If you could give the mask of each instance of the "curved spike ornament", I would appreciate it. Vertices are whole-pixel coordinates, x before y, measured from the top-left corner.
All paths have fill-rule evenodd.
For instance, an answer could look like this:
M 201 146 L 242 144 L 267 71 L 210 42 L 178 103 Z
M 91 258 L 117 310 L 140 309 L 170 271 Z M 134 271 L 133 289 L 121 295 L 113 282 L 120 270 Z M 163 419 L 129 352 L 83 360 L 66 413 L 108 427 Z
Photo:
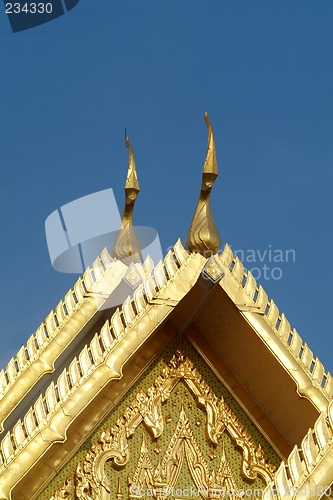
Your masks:
M 126 181 L 125 186 L 125 195 L 130 194 L 128 190 L 131 189 L 135 190 L 136 192 L 135 200 L 140 190 L 138 180 L 136 169 L 134 154 L 134 152 L 128 137 L 126 137 L 125 142 L 125 144 L 128 150 L 129 159 L 128 160 L 128 169 Z
M 128 160 L 128 170 L 125 185 L 125 202 L 124 211 L 122 217 L 121 228 L 116 237 L 112 253 L 114 257 L 128 264 L 135 262 L 140 262 L 141 258 L 141 247 L 133 225 L 133 214 L 135 202 L 140 191 L 135 164 L 134 152 L 128 137 L 125 138 L 125 144 L 128 150 L 129 159 Z
M 210 204 L 210 192 L 218 174 L 215 143 L 213 129 L 208 117 L 208 113 L 205 113 L 204 118 L 206 122 L 208 130 L 208 143 L 206 157 L 203 169 L 201 189 L 199 198 L 186 239 L 187 246 L 191 252 L 197 252 L 207 257 L 216 254 L 220 247 L 221 241 L 218 230 L 211 215 Z

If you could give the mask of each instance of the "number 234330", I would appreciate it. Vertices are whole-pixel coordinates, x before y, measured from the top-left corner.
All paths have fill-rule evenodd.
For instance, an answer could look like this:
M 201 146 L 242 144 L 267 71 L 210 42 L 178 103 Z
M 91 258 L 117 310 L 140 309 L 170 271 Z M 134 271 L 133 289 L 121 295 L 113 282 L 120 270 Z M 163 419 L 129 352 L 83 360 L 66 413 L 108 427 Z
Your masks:
M 39 3 L 26 3 L 22 5 L 19 3 L 6 3 L 6 14 L 18 14 L 23 13 L 30 14 L 42 14 L 46 13 L 48 14 L 52 13 L 52 3 L 45 3 L 41 2 Z

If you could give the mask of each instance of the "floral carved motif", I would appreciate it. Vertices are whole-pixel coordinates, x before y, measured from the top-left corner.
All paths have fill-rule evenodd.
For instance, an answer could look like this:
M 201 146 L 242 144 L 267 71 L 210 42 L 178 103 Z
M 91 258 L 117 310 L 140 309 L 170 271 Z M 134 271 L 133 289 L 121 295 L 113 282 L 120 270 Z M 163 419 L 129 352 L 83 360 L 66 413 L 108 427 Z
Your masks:
M 74 491 L 74 482 L 72 478 L 68 478 L 64 483 L 62 487 L 56 492 L 56 494 L 51 497 L 50 500 L 60 500 L 72 498 Z
M 259 476 L 268 484 L 276 469 L 268 460 L 262 448 L 256 442 L 224 400 L 216 396 L 191 361 L 182 351 L 178 350 L 167 365 L 146 392 L 140 390 L 114 426 L 104 431 L 90 449 L 83 463 L 78 464 L 74 479 L 74 499 L 79 500 L 110 500 L 110 485 L 105 473 L 105 463 L 110 460 L 118 467 L 124 467 L 130 459 L 129 439 L 142 422 L 153 439 L 160 437 L 164 431 L 165 421 L 162 412 L 163 403 L 168 400 L 173 390 L 179 382 L 183 382 L 193 396 L 198 406 L 206 411 L 206 437 L 212 446 L 216 446 L 224 432 L 228 432 L 236 446 L 242 450 L 242 471 L 245 478 L 253 480 Z M 168 462 L 170 452 L 172 457 L 179 452 L 178 462 L 186 461 L 193 480 L 209 487 L 217 485 L 224 481 L 223 477 L 230 468 L 223 449 L 223 459 L 217 472 L 208 470 L 183 409 L 182 409 L 178 424 L 179 433 L 175 432 L 156 470 L 149 466 L 148 454 L 144 441 L 139 461 L 147 463 L 146 471 L 150 470 L 149 477 L 144 480 L 150 481 L 155 488 L 157 484 L 174 485 L 180 469 Z M 137 472 L 132 479 L 132 485 L 143 474 L 138 464 Z M 58 495 L 49 500 L 57 500 L 67 497 Z M 194 466 L 197 462 L 201 464 L 199 470 Z M 169 473 L 173 470 L 173 475 Z

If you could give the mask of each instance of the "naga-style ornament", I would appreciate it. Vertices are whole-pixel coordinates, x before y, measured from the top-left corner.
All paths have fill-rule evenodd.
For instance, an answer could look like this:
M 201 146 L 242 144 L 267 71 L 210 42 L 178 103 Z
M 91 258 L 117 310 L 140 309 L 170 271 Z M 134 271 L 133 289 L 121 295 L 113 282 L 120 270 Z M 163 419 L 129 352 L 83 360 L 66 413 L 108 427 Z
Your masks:
M 133 214 L 135 202 L 140 191 L 135 164 L 134 151 L 127 136 L 125 142 L 129 155 L 127 176 L 125 186 L 125 202 L 124 211 L 122 217 L 121 227 L 117 235 L 112 252 L 113 256 L 127 264 L 131 264 L 133 262 L 140 262 L 141 258 L 141 247 L 133 225 Z
M 213 129 L 208 117 L 208 112 L 204 116 L 208 130 L 208 144 L 205 162 L 203 168 L 201 189 L 199 198 L 186 240 L 187 246 L 191 252 L 197 252 L 206 257 L 216 254 L 220 248 L 221 242 L 220 236 L 211 214 L 210 205 L 210 192 L 218 174 L 215 143 Z

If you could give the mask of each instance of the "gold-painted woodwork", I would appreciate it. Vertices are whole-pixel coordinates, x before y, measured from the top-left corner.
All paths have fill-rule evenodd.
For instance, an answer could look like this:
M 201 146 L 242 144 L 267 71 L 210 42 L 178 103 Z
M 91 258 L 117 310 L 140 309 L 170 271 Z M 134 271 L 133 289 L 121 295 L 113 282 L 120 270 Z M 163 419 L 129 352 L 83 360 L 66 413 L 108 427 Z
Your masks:
M 226 246 L 221 257 L 216 257 L 206 268 L 207 274 L 212 280 L 219 279 L 220 261 L 225 266 L 220 284 L 254 331 L 297 384 L 298 393 L 312 402 L 321 413 L 313 428 L 308 431 L 299 449 L 295 448 L 287 461 L 281 464 L 270 483 L 278 492 L 280 486 L 292 486 L 295 499 L 299 494 L 301 485 L 322 484 L 330 480 L 333 463 L 332 424 L 332 406 L 333 380 L 296 331 L 291 329 L 288 321 L 272 300 L 269 301 L 262 287 L 258 287 L 250 272 L 246 273 L 240 260 L 232 255 L 231 249 Z M 97 299 L 102 303 L 104 299 L 104 291 L 93 285 L 105 271 L 103 260 L 97 259 L 93 266 L 75 286 L 75 290 L 68 293 L 28 342 L 9 363 L 5 371 L 0 373 L 0 414 L 3 420 L 13 410 L 24 394 L 43 374 L 53 370 L 54 362 L 68 344 L 60 342 L 70 335 L 77 335 L 82 327 L 75 316 L 77 309 L 83 318 L 92 317 L 96 311 L 91 305 Z M 30 454 L 31 449 L 26 446 L 32 436 L 38 449 L 38 432 L 44 442 L 66 439 L 66 425 L 58 425 L 62 411 L 68 419 L 67 408 L 63 404 L 68 394 L 66 379 L 71 374 L 66 371 L 57 380 L 58 397 L 53 384 L 49 386 L 44 398 L 39 398 L 33 408 L 29 410 L 24 423 L 18 421 L 11 432 L 4 437 L 1 443 L 0 466 L 1 482 L 16 474 L 20 467 L 20 460 L 14 461 L 21 454 L 28 457 L 23 464 L 23 473 L 43 451 L 41 442 L 41 449 Z M 211 217 L 209 203 L 210 192 L 217 175 L 217 169 L 214 136 L 209 120 L 205 117 L 208 128 L 208 148 L 200 197 L 192 222 L 188 237 L 189 249 L 207 256 L 217 252 L 218 233 Z M 154 284 L 161 290 L 165 284 L 165 275 L 160 283 L 156 276 L 147 278 L 145 292 L 139 291 L 136 300 L 145 315 L 150 304 L 169 306 L 177 304 L 180 300 L 177 294 L 177 299 L 155 295 Z M 122 227 L 131 226 L 134 203 L 139 190 L 135 170 L 133 150 L 129 146 L 129 173 L 125 188 L 126 198 Z M 121 311 L 117 311 L 112 319 L 112 325 L 106 324 L 104 341 L 112 331 L 119 340 L 136 317 L 130 301 L 126 301 Z M 81 352 L 78 362 L 86 377 L 93 363 L 97 364 L 104 357 L 97 344 L 102 340 L 102 335 Z M 182 411 L 179 421 L 192 447 L 181 444 L 184 456 L 191 462 L 191 456 L 201 463 L 204 471 L 205 466 L 189 429 L 186 412 Z M 74 483 L 70 478 L 54 499 L 66 498 L 73 492 Z M 139 253 L 127 241 L 120 247 L 127 248 L 123 256 L 133 256 Z M 163 270 L 175 267 L 172 255 L 165 263 Z M 193 280 L 186 293 L 191 289 L 200 272 L 199 266 L 192 275 Z M 74 363 L 72 367 L 78 384 L 82 383 Z M 132 281 L 138 277 L 133 269 L 127 274 Z M 124 495 L 119 484 L 117 498 L 121 499 Z M 80 485 L 84 496 L 87 482 Z M 147 320 L 146 325 L 148 329 L 155 326 Z M 52 413 L 59 402 L 58 415 Z M 3 488 L 0 495 L 5 495 L 9 489 Z M 109 287 L 105 286 L 105 295 L 109 295 Z M 221 463 L 228 464 L 225 455 Z M 100 390 L 99 386 L 95 385 L 94 390 Z M 265 494 L 270 497 L 271 493 L 267 490 Z M 78 306 L 73 296 L 78 299 Z M 122 375 L 115 371 L 116 376 Z
M 309 353 L 309 349 L 302 342 L 296 331 L 292 330 L 288 335 L 287 321 L 280 314 L 275 325 L 271 322 L 273 315 L 267 315 L 271 306 L 276 318 L 276 307 L 272 302 L 268 302 L 267 296 L 261 287 L 257 287 L 256 283 L 251 273 L 245 273 L 240 261 L 233 257 L 230 247 L 226 245 L 224 250 L 220 256 L 216 256 L 225 273 L 219 284 L 226 292 L 239 309 L 243 315 L 247 314 L 247 320 L 256 321 L 255 331 L 298 385 L 299 393 L 305 396 L 320 408 L 326 409 L 332 394 L 332 378 L 328 372 L 320 377 L 321 370 L 309 370 L 312 364 L 310 356 L 300 356 L 300 351 L 294 346 L 303 345 L 302 353 Z M 205 265 L 207 260 L 197 254 L 188 255 L 181 245 L 176 243 L 174 257 L 168 254 L 165 259 L 164 266 L 169 277 L 166 296 L 157 295 L 151 299 L 149 295 L 151 288 L 147 289 L 148 295 L 142 295 L 140 287 L 134 298 L 138 315 L 144 315 L 148 299 L 159 305 L 159 314 L 163 304 L 173 307 L 177 304 L 180 297 L 184 297 L 193 286 Z M 7 471 L 8 463 L 18 463 L 18 470 L 22 471 L 25 467 L 29 468 L 43 454 L 43 446 L 51 446 L 51 442 L 42 441 L 40 450 L 34 448 L 34 453 L 29 453 L 23 461 L 20 457 L 21 450 L 27 450 L 27 445 L 35 426 L 26 439 L 20 427 L 20 420 L 15 427 L 15 431 L 2 440 L 1 448 L 0 483 L 2 490 L 3 498 L 9 498 L 10 485 L 16 484 L 20 479 L 20 474 L 13 475 Z M 183 264 L 176 265 L 175 260 L 184 264 L 188 258 L 186 283 L 188 283 L 187 291 L 183 290 L 184 282 L 183 276 L 173 284 L 173 277 L 179 273 Z M 43 412 L 38 411 L 36 415 L 38 419 L 38 428 L 50 426 L 51 414 L 43 416 Z M 121 329 L 121 320 L 117 311 L 114 318 L 115 333 L 119 324 Z M 101 333 L 102 342 L 108 339 L 107 329 L 103 329 Z M 29 410 L 25 421 L 34 425 L 34 421 Z M 64 435 L 62 430 L 58 435 L 50 433 L 53 441 Z M 47 407 L 55 400 L 55 396 L 45 403 Z M 87 396 L 82 386 L 84 397 L 92 397 L 94 389 Z M 99 359 L 100 353 L 94 351 L 93 357 Z M 52 386 L 47 392 L 47 397 L 52 396 Z M 321 366 L 318 360 L 314 360 L 314 366 Z M 110 346 L 115 341 L 112 333 Z M 66 422 L 62 422 L 62 427 L 66 428 Z M 61 399 L 59 407 L 64 403 Z M 158 279 L 155 285 L 158 289 Z M 82 360 L 86 359 L 82 353 Z M 38 402 L 39 408 L 43 407 Z M 127 317 L 124 307 L 125 318 Z
M 282 499 L 289 497 L 290 499 L 305 500 L 321 498 L 324 494 L 325 490 L 329 491 L 333 481 L 333 402 L 331 402 L 327 412 L 322 412 L 315 423 L 314 427 L 309 429 L 302 442 L 299 449 L 296 445 L 286 461 L 281 462 L 280 466 L 274 475 L 273 479 L 267 485 L 263 493 L 263 500 Z
M 73 478 L 67 478 L 62 487 L 49 499 L 52 500 L 61 500 L 65 499 L 74 495 L 74 482 Z
M 310 429 L 303 441 L 300 450 L 295 446 L 293 450 L 286 461 L 283 461 L 278 469 L 263 491 L 263 500 L 272 500 L 288 498 L 298 500 L 302 500 L 317 499 L 321 498 L 325 489 L 329 491 L 332 481 L 333 459 L 333 444 L 332 440 L 333 430 L 333 402 L 332 402 L 327 413 L 322 413 L 315 424 L 314 429 Z M 72 488 L 65 486 L 50 500 L 56 500 L 65 498 L 74 492 Z
M 214 183 L 218 175 L 218 171 L 216 157 L 216 150 L 213 129 L 208 117 L 208 112 L 204 116 L 208 130 L 208 143 L 206 157 L 203 169 L 201 189 L 199 198 L 186 239 L 187 247 L 193 252 L 198 252 L 207 257 L 217 253 L 221 244 L 219 233 L 212 216 L 210 206 L 210 194 Z
M 168 496 L 176 489 L 182 469 L 186 462 L 190 475 L 196 490 L 201 492 L 202 497 L 207 499 L 220 498 L 223 491 L 228 491 L 231 499 L 241 497 L 237 494 L 240 489 L 237 483 L 230 464 L 227 459 L 224 445 L 222 442 L 222 454 L 219 462 L 214 469 L 208 464 L 192 430 L 190 422 L 182 405 L 180 415 L 173 435 L 163 457 L 156 468 L 153 467 L 143 434 L 141 451 L 136 470 L 130 482 L 129 499 L 136 499 L 139 492 L 145 489 L 152 492 L 156 491 L 159 498 L 163 495 Z
M 195 325 L 192 325 L 185 330 L 184 334 L 191 344 L 199 354 L 210 369 L 227 390 L 240 407 L 254 424 L 281 461 L 289 455 L 291 447 L 276 427 L 268 417 L 255 399 L 253 399 L 247 389 L 243 384 L 219 356 L 215 348 L 208 343 Z
M 267 347 L 283 366 L 297 385 L 297 390 L 300 395 L 309 399 L 319 411 L 326 411 L 329 403 L 333 396 L 333 379 L 330 373 L 326 372 L 319 359 L 313 355 L 307 344 L 302 340 L 296 329 L 292 329 L 289 322 L 284 314 L 280 312 L 273 300 L 269 300 L 265 291 L 261 285 L 257 285 L 256 281 L 250 271 L 245 272 L 243 264 L 238 257 L 233 255 L 230 245 L 226 244 L 222 253 L 216 257 L 225 275 L 218 283 L 238 308 L 245 319 Z
M 3 429 L 3 423 L 37 381 L 47 373 L 53 372 L 55 362 L 67 347 L 78 335 L 120 283 L 127 270 L 125 264 L 112 258 L 105 248 L 101 254 L 77 281 L 74 286 L 51 312 L 33 335 L 28 340 L 26 345 L 21 347 L 16 356 L 10 361 L 5 370 L 0 371 L 0 433 Z
M 152 274 L 135 290 L 133 299 L 128 298 L 120 310 L 118 309 L 95 336 L 89 346 L 85 346 L 77 358 L 72 361 L 55 382 L 52 382 L 43 395 L 41 394 L 34 405 L 30 407 L 23 419 L 19 419 L 13 430 L 5 435 L 1 442 L 0 467 L 0 500 L 10 497 L 10 492 L 23 476 L 44 454 L 55 443 L 65 441 L 67 429 L 92 401 L 103 387 L 112 380 L 121 378 L 123 366 L 155 331 L 192 287 L 200 275 L 205 259 L 199 254 L 189 255 L 179 241 L 175 244 L 172 254 L 172 267 L 167 259 L 165 264 L 166 283 L 159 283 Z M 169 302 L 170 292 L 174 301 Z
M 116 481 L 118 468 L 122 469 L 129 463 L 133 463 L 131 456 L 131 438 L 142 423 L 148 432 L 147 436 L 155 442 L 155 453 L 161 453 L 157 441 L 163 434 L 170 418 L 161 410 L 181 382 L 194 397 L 195 404 L 203 410 L 205 418 L 206 440 L 213 448 L 222 445 L 222 453 L 219 463 L 212 467 L 205 459 L 182 404 L 176 427 L 163 455 L 159 460 L 157 467 L 153 466 L 144 438 L 142 443 L 141 450 L 133 476 L 129 478 L 128 498 L 135 498 L 134 492 L 136 488 L 146 486 L 162 490 L 166 487 L 175 488 L 179 476 L 182 463 L 186 460 L 194 485 L 205 490 L 218 489 L 225 487 L 236 489 L 237 483 L 229 462 L 221 438 L 227 433 L 234 445 L 241 450 L 241 473 L 250 483 L 260 476 L 264 482 L 263 486 L 270 481 L 276 468 L 267 458 L 262 448 L 256 442 L 223 398 L 219 399 L 213 392 L 193 363 L 183 352 L 178 350 L 164 369 L 147 390 L 137 393 L 122 415 L 117 420 L 113 427 L 106 429 L 92 445 L 83 462 L 79 463 L 73 478 L 75 489 L 74 499 L 79 500 L 110 500 L 112 487 L 105 470 L 107 462 L 112 461 L 116 467 L 112 481 Z M 70 487 L 65 485 L 55 495 L 70 495 Z M 203 498 L 216 498 L 202 492 Z
M 140 190 L 137 175 L 133 148 L 132 147 L 128 137 L 126 137 L 125 143 L 128 150 L 129 157 L 128 162 L 128 169 L 125 187 L 125 202 L 124 211 L 122 216 L 121 227 L 116 237 L 112 253 L 113 256 L 122 261 L 128 264 L 132 262 L 140 262 L 142 257 L 141 252 L 141 247 L 133 225 L 133 213 L 136 200 Z

